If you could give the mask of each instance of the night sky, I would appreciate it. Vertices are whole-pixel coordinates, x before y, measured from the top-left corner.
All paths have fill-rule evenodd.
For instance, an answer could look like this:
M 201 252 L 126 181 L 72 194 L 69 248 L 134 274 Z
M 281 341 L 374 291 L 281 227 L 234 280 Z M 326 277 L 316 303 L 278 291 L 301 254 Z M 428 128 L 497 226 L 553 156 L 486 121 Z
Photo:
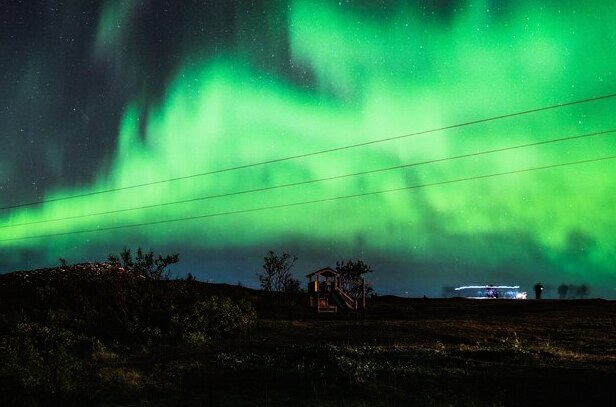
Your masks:
M 369 278 L 379 294 L 440 296 L 444 286 L 471 284 L 518 284 L 529 293 L 536 282 L 542 282 L 552 297 L 561 283 L 590 285 L 590 295 L 616 299 L 616 159 L 608 159 L 499 176 L 495 174 L 616 156 L 616 106 L 614 97 L 402 138 L 395 137 L 524 111 L 616 93 L 616 5 L 609 1 L 457 1 L 453 0 L 393 1 L 179 1 L 10 0 L 0 3 L 0 230 L 0 272 L 56 266 L 61 256 L 71 263 L 105 260 L 108 253 L 139 246 L 162 253 L 179 252 L 181 260 L 173 273 L 191 272 L 202 280 L 256 286 L 263 256 L 270 250 L 297 255 L 296 277 L 342 260 L 362 258 L 376 270 Z M 322 179 L 460 156 L 466 157 L 328 180 Z M 590 134 L 596 135 L 540 144 L 536 143 Z M 395 139 L 353 147 L 349 146 L 391 138 Z M 476 155 L 496 148 L 504 151 Z

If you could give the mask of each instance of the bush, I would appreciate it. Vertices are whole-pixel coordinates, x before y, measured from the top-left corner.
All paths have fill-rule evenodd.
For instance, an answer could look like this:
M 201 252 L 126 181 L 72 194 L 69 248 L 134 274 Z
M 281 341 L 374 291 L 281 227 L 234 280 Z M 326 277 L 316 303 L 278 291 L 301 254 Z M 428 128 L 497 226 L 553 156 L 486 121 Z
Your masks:
M 179 337 L 186 342 L 192 344 L 199 344 L 204 343 L 212 339 L 225 336 L 242 334 L 246 333 L 248 329 L 252 327 L 256 321 L 256 312 L 250 303 L 242 299 L 237 303 L 228 298 L 220 299 L 216 296 L 213 296 L 204 301 L 198 301 L 186 315 L 182 317 L 176 314 L 173 318 L 173 323 L 175 326 Z
M 286 253 L 279 255 L 272 251 L 269 251 L 268 255 L 264 258 L 263 271 L 257 274 L 261 287 L 265 291 L 273 291 L 289 293 L 295 293 L 300 292 L 300 281 L 294 278 L 291 271 L 297 258 Z
M 109 262 L 114 266 L 121 267 L 130 272 L 139 276 L 156 280 L 169 280 L 170 272 L 166 269 L 172 264 L 179 262 L 179 254 L 168 255 L 164 257 L 160 255 L 156 258 L 153 251 L 145 252 L 139 247 L 136 255 L 134 259 L 129 248 L 124 248 L 119 256 L 111 254 L 108 257 Z
M 5 335 L 0 340 L 0 375 L 11 377 L 27 392 L 43 400 L 58 400 L 68 393 L 76 389 L 78 381 L 84 370 L 79 353 L 86 340 L 75 335 L 70 331 L 46 326 L 30 322 L 18 323 L 12 335 Z

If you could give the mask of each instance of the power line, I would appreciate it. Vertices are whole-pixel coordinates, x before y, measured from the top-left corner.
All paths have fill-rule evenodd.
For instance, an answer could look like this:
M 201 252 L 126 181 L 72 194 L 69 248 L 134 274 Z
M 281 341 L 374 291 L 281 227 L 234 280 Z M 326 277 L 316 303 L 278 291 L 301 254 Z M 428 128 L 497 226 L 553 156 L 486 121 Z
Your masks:
M 565 107 L 597 101 L 616 97 L 616 93 L 604 95 L 532 109 L 485 118 L 426 130 L 419 131 L 402 135 L 379 139 L 338 147 L 331 148 L 312 152 L 247 164 L 178 177 L 121 187 L 113 188 L 85 193 L 72 195 L 64 197 L 54 198 L 1 207 L 0 210 L 5 210 L 41 204 L 109 193 L 172 182 L 182 180 L 228 172 L 272 164 L 350 149 L 417 136 L 479 124 L 524 115 Z
M 4 242 L 54 237 L 114 230 L 147 226 L 209 218 L 286 208 L 356 198 L 423 188 L 489 178 L 530 172 L 535 171 L 583 164 L 608 160 L 616 159 L 616 155 L 599 158 L 575 161 L 510 171 L 455 179 L 430 183 L 376 191 L 305 201 L 276 205 L 223 212 L 179 218 L 169 219 L 133 224 L 114 226 L 48 234 L 4 239 L 0 239 L 0 242 Z
M 194 202 L 258 192 L 263 192 L 277 189 L 304 185 L 346 178 L 359 176 L 413 167 L 447 161 L 507 151 L 579 139 L 614 133 L 616 129 L 612 129 L 603 131 L 536 142 L 494 149 L 454 156 L 424 161 L 359 172 L 297 182 L 224 193 L 176 201 L 154 204 L 130 208 L 111 210 L 102 212 L 35 221 L 9 225 L 0 226 L 0 229 L 24 226 L 69 220 L 86 218 L 96 216 L 108 215 L 126 212 Z

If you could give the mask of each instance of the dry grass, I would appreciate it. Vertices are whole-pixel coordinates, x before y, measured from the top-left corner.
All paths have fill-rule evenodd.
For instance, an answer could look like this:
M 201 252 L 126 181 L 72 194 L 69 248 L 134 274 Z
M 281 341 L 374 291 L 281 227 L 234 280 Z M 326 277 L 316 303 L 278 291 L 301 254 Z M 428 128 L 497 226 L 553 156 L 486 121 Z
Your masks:
M 614 394 L 610 389 L 616 377 L 616 353 L 611 330 L 616 316 L 616 303 L 605 301 L 528 301 L 522 302 L 498 301 L 424 300 L 385 298 L 372 301 L 370 310 L 364 314 L 319 315 L 291 310 L 285 316 L 278 310 L 269 314 L 262 312 L 256 328 L 246 337 L 210 346 L 188 356 L 180 353 L 139 367 L 145 376 L 158 383 L 175 401 L 197 405 L 205 399 L 214 405 L 450 405 L 464 406 L 555 405 L 614 405 Z
M 60 399 L 63 405 L 154 406 L 248 405 L 340 406 L 409 405 L 430 406 L 615 405 L 616 357 L 616 302 L 595 300 L 577 301 L 542 301 L 405 299 L 385 296 L 370 300 L 367 312 L 318 315 L 308 308 L 306 295 L 279 296 L 233 286 L 192 283 L 188 292 L 182 282 L 163 282 L 152 293 L 165 293 L 165 288 L 190 293 L 197 300 L 212 296 L 248 299 L 257 311 L 258 319 L 254 328 L 245 334 L 194 344 L 160 340 L 151 334 L 142 342 L 122 342 L 121 337 L 103 336 L 101 340 L 78 339 L 92 345 L 83 359 L 83 373 Z M 17 284 L 21 291 L 7 290 L 0 301 L 14 306 L 17 316 L 25 306 L 31 306 L 33 316 L 41 314 L 36 307 L 48 310 L 45 298 L 59 298 L 58 291 L 43 292 L 29 281 L 47 275 L 42 272 L 28 276 L 28 284 Z M 14 377 L 0 377 L 0 389 L 10 396 L 1 400 L 27 400 L 16 389 Z M 73 316 L 57 312 L 48 320 L 60 326 L 76 327 Z M 98 327 L 95 321 L 83 319 L 84 323 Z M 25 402 L 17 405 L 46 405 L 39 400 L 38 404 Z

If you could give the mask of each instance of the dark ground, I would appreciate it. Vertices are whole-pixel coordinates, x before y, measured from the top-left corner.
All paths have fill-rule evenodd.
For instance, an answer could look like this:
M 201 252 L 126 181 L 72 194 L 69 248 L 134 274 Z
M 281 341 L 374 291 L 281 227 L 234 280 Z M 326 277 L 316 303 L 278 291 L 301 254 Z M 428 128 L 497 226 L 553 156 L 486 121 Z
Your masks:
M 221 403 L 337 405 L 616 405 L 616 302 L 593 300 L 568 301 L 429 299 L 405 299 L 393 297 L 382 297 L 371 301 L 365 314 L 262 316 L 253 334 L 236 343 L 227 343 L 202 363 L 220 366 L 208 380 L 198 381 L 197 391 L 205 391 L 206 397 Z
M 6 374 L 0 378 L 0 398 L 5 405 L 76 405 L 133 406 L 263 405 L 350 406 L 395 405 L 516 406 L 520 405 L 573 406 L 616 406 L 616 302 L 600 300 L 504 300 L 412 299 L 384 296 L 368 300 L 368 311 L 355 313 L 317 314 L 307 307 L 307 297 L 270 294 L 234 286 L 198 283 L 158 282 L 178 290 L 182 284 L 190 284 L 197 297 L 215 296 L 250 300 L 257 312 L 256 323 L 247 333 L 210 340 L 198 345 L 149 338 L 126 341 L 105 336 L 81 358 L 79 374 L 70 376 L 71 368 L 64 368 L 71 382 L 56 384 L 45 398 L 31 389 L 42 388 L 29 385 L 28 377 Z M 9 306 L 22 313 L 31 301 L 25 294 L 5 287 L 0 298 L 0 309 L 5 313 Z M 42 312 L 36 307 L 29 315 L 35 319 Z M 44 297 L 39 286 L 36 290 L 40 298 Z
M 149 387 L 157 390 L 147 405 L 425 405 L 513 406 L 518 405 L 571 406 L 616 405 L 616 303 L 602 300 L 540 301 L 378 298 L 369 302 L 367 313 L 315 315 L 297 306 L 288 311 L 256 294 L 253 299 L 261 316 L 255 329 L 246 336 L 211 345 L 199 351 L 170 353 L 164 350 L 146 357 L 103 362 L 98 366 L 99 374 L 119 380 L 122 388 L 134 386 L 137 395 Z M 132 405 L 134 393 L 129 391 L 121 404 Z

